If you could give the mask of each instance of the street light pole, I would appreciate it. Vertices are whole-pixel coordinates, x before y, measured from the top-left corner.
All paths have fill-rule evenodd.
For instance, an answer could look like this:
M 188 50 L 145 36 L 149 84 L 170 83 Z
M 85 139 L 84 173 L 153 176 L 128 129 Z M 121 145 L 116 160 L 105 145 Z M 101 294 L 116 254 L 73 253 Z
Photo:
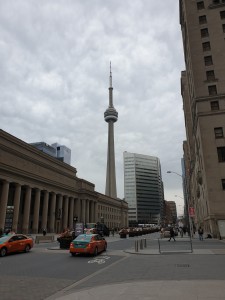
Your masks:
M 173 173 L 183 178 L 183 176 L 178 173 L 177 173 L 173 171 L 167 171 L 167 173 Z
M 182 178 L 182 182 L 184 185 L 185 190 L 187 197 L 183 198 L 184 199 L 184 203 L 186 207 L 187 211 L 187 217 L 188 225 L 190 232 L 190 239 L 192 238 L 193 234 L 193 232 L 192 223 L 190 219 L 189 208 L 189 200 L 187 199 L 188 197 L 188 193 L 186 183 L 186 181 L 182 175 L 176 172 L 172 171 L 167 171 L 167 173 L 171 173 L 175 174 L 180 177 Z

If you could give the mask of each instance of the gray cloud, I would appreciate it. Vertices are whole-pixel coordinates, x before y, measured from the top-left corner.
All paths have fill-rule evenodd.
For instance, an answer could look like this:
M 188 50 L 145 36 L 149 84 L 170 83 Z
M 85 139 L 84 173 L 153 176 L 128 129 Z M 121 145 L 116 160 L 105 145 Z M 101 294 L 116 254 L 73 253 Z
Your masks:
M 88 0 L 65 1 L 45 0 L 40 1 L 30 0 L 9 1 L 0 2 L 0 74 L 1 128 L 27 142 L 44 141 L 48 143 L 58 142 L 64 144 L 72 149 L 72 165 L 78 169 L 78 175 L 96 184 L 96 190 L 104 194 L 105 184 L 107 141 L 107 125 L 104 121 L 103 114 L 108 105 L 108 89 L 109 61 L 112 61 L 114 96 L 114 104 L 119 113 L 119 119 L 115 126 L 115 141 L 117 176 L 118 196 L 123 197 L 123 151 L 127 151 L 158 156 L 161 160 L 166 199 L 174 200 L 174 194 L 182 195 L 180 179 L 165 173 L 169 169 L 181 173 L 180 160 L 182 153 L 182 142 L 185 138 L 183 113 L 180 92 L 180 72 L 184 68 L 178 8 L 178 1 L 126 0 L 122 1 Z

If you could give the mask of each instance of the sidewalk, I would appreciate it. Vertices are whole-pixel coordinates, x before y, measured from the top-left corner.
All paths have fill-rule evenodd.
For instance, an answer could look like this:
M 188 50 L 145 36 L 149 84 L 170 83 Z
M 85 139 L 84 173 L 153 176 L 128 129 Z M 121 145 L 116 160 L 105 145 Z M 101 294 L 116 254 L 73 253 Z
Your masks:
M 67 300 L 103 300 L 107 299 L 114 300 L 180 300 L 225 300 L 225 281 L 221 280 L 214 280 L 216 281 L 208 280 L 206 285 L 206 282 L 202 280 L 182 280 L 180 281 L 139 281 L 128 283 L 105 285 L 100 287 L 92 288 L 77 292 L 57 298 L 50 298 L 48 299 Z
M 114 300 L 176 300 L 225 300 L 225 280 L 161 280 L 137 280 L 136 281 L 110 284 L 89 288 L 75 292 L 69 293 L 72 286 L 65 289 L 59 293 L 48 298 L 45 300 L 90 300 L 103 300 L 107 299 Z M 135 240 L 142 240 L 146 238 L 147 243 L 147 247 L 136 252 L 135 247 L 125 250 L 126 253 L 141 255 L 176 255 L 179 253 L 185 255 L 186 254 L 178 251 L 171 252 L 171 248 L 183 243 L 184 244 L 191 240 L 187 237 L 183 238 L 176 237 L 176 242 L 168 242 L 168 239 L 161 239 L 160 241 L 165 247 L 169 247 L 170 251 L 166 253 L 160 254 L 158 244 L 158 239 L 151 239 L 144 236 L 137 239 L 132 237 L 135 246 Z M 193 253 L 187 253 L 186 255 L 218 254 L 225 255 L 225 242 L 217 240 L 205 240 L 201 242 L 197 239 L 192 239 Z M 113 240 L 118 240 L 119 238 L 112 237 L 109 242 L 113 242 Z
M 130 249 L 124 251 L 131 254 L 143 255 L 147 255 L 180 254 L 187 254 L 196 255 L 194 254 L 202 255 L 206 254 L 207 255 L 211 254 L 212 255 L 218 254 L 225 255 L 225 242 L 214 239 L 210 240 L 207 240 L 207 245 L 206 244 L 206 240 L 200 241 L 194 237 L 191 241 L 189 237 L 176 237 L 176 241 L 168 241 L 168 238 L 151 240 L 145 237 L 141 237 L 138 241 L 138 248 L 134 240 L 134 247 Z M 206 248 L 209 243 L 211 244 L 210 248 Z M 146 248 L 145 245 L 145 239 L 146 241 Z M 141 239 L 142 241 L 142 247 L 141 244 Z

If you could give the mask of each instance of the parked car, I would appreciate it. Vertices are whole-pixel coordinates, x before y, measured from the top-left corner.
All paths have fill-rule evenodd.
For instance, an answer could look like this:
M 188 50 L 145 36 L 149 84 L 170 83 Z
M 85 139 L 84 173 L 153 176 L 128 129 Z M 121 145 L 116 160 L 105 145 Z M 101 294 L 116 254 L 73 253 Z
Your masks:
M 29 252 L 30 250 L 33 246 L 33 240 L 32 238 L 22 234 L 13 234 L 11 235 L 5 235 L 0 238 L 0 256 L 2 257 L 10 253 L 17 252 Z
M 101 252 L 104 251 L 106 251 L 107 247 L 107 241 L 101 235 L 97 234 L 82 234 L 80 235 L 70 243 L 70 252 L 72 256 L 76 256 L 75 255 L 80 253 L 87 254 L 96 255 Z

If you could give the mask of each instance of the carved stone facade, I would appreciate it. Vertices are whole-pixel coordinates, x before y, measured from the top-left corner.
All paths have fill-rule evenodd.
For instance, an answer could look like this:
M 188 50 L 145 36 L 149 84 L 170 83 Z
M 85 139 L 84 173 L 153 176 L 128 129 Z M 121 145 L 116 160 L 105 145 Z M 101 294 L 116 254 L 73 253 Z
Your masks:
M 184 151 L 186 192 L 189 215 L 194 221 L 196 228 L 200 227 L 204 228 L 205 233 L 211 233 L 214 237 L 225 238 L 225 124 L 225 46 L 224 42 L 225 36 L 225 0 L 180 0 L 180 21 L 182 33 L 186 69 L 181 73 L 181 95 L 182 93 L 187 141 L 184 145 Z
M 75 168 L 52 157 L 38 150 L 32 146 L 5 132 L 0 129 L 0 228 L 7 228 L 8 225 L 14 232 L 33 233 L 38 233 L 45 229 L 49 232 L 60 232 L 65 228 L 74 228 L 74 217 L 77 217 L 77 221 L 85 223 L 101 221 L 100 218 L 104 217 L 104 223 L 109 227 L 118 227 L 127 226 L 127 215 L 128 207 L 126 202 L 120 199 L 114 199 L 96 192 L 94 184 L 77 177 Z

